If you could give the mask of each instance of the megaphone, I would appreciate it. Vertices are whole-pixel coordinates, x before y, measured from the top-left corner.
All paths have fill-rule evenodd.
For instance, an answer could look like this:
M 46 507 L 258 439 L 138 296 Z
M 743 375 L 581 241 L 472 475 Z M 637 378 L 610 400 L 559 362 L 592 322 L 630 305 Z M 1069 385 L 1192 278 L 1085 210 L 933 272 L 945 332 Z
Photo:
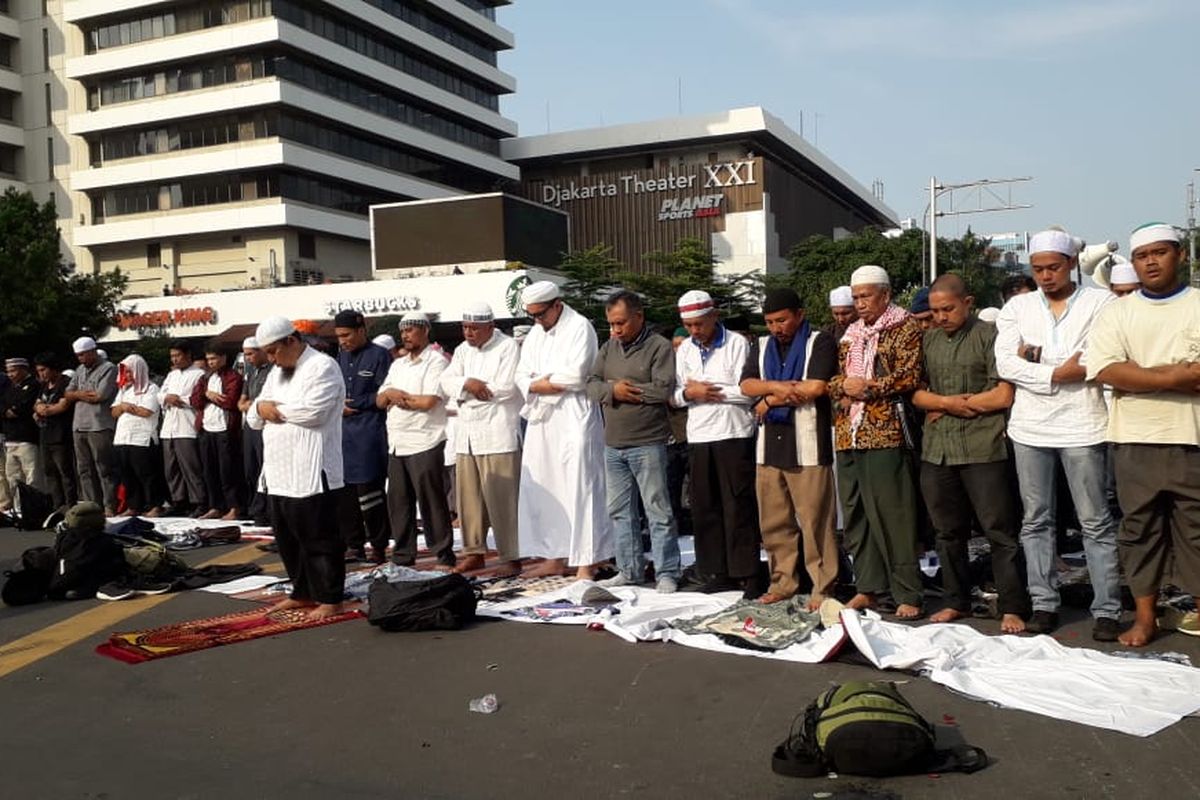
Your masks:
M 1098 244 L 1083 247 L 1078 257 L 1078 263 L 1083 274 L 1093 275 L 1099 265 L 1109 260 L 1120 247 L 1116 241 L 1106 241 Z

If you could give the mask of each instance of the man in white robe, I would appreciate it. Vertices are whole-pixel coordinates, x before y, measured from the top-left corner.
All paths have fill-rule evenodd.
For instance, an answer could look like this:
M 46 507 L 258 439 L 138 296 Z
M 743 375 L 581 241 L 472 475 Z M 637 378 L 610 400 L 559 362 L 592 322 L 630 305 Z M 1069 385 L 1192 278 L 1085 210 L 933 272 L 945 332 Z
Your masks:
M 343 612 L 345 572 L 343 541 L 337 521 L 338 494 L 344 485 L 342 446 L 342 414 L 345 402 L 345 383 L 336 361 L 307 345 L 287 319 L 272 316 L 258 326 L 255 339 L 274 363 L 258 398 L 247 411 L 246 424 L 263 432 L 263 461 L 258 490 L 266 495 L 276 543 L 294 589 L 289 598 L 273 606 L 273 610 L 313 607 L 309 618 L 324 619 Z
M 562 302 L 557 285 L 544 281 L 527 286 L 521 298 L 527 313 L 536 323 L 523 344 L 515 381 L 525 400 L 521 413 L 528 422 L 522 463 L 518 510 L 518 533 L 521 556 L 547 559 L 528 575 L 561 574 L 566 566 L 575 566 L 578 578 L 593 578 L 595 565 L 614 556 L 614 542 L 606 505 L 603 424 L 598 406 L 586 396 L 586 381 L 598 350 L 597 336 L 590 322 Z

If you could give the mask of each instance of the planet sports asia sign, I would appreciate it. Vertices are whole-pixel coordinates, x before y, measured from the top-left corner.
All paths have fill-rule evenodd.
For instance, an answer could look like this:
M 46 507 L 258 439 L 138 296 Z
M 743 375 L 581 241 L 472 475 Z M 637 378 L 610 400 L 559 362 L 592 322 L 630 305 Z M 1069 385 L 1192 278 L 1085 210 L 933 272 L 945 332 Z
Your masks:
M 211 307 L 177 309 L 172 311 L 163 311 L 139 313 L 135 311 L 118 312 L 113 321 L 120 331 L 134 330 L 161 329 L 173 327 L 189 327 L 216 324 L 218 316 L 216 310 Z
M 598 179 L 594 182 L 577 184 L 574 180 L 563 183 L 546 183 L 541 188 L 543 204 L 560 207 L 565 203 L 610 197 L 629 196 L 693 189 L 718 189 L 757 184 L 754 159 L 741 161 L 699 165 L 700 169 L 696 174 L 677 174 L 672 171 L 665 176 L 647 177 L 633 173 Z M 684 218 L 667 216 L 666 219 Z
M 330 317 L 335 317 L 339 311 L 352 310 L 366 315 L 395 313 L 415 310 L 419 310 L 421 306 L 420 298 L 415 296 L 397 296 L 393 297 L 380 297 L 345 299 L 326 302 L 324 306 L 326 315 Z
M 658 221 L 678 220 L 719 216 L 722 212 L 723 194 L 707 194 L 696 196 L 677 198 L 668 198 L 663 201 L 657 216 Z

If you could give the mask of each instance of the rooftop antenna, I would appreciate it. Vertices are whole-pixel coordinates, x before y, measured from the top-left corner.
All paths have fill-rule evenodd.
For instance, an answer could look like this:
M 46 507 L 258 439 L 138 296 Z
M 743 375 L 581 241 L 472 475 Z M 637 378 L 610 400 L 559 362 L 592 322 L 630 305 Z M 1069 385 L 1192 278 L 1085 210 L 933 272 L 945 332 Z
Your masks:
M 682 78 L 681 76 L 677 76 L 677 101 L 678 115 L 682 116 L 683 112 Z

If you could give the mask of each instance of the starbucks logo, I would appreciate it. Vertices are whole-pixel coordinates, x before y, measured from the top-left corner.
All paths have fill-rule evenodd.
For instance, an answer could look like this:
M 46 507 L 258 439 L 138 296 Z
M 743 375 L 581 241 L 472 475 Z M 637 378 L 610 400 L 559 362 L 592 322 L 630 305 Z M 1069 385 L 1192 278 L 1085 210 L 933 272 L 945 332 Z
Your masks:
M 525 316 L 524 307 L 521 301 L 521 296 L 523 289 L 532 283 L 531 279 L 527 276 L 520 276 L 511 282 L 506 291 L 506 304 L 509 312 L 512 317 L 517 318 Z

